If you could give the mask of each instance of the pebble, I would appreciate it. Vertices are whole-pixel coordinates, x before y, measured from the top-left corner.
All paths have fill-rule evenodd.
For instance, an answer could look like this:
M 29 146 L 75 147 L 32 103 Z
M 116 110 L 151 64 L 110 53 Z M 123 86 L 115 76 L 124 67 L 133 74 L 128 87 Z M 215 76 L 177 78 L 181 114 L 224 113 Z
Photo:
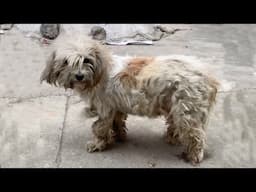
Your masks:
M 60 25 L 58 24 L 42 24 L 40 27 L 40 32 L 42 36 L 42 37 L 53 40 L 54 39 L 59 35 L 60 29 Z
M 99 26 L 96 26 L 92 27 L 92 28 L 89 35 L 92 36 L 93 39 L 98 40 L 105 40 L 106 38 L 106 34 L 107 36 L 105 29 Z
M 156 165 L 156 163 L 152 162 L 147 163 L 150 165 L 148 166 L 154 168 Z

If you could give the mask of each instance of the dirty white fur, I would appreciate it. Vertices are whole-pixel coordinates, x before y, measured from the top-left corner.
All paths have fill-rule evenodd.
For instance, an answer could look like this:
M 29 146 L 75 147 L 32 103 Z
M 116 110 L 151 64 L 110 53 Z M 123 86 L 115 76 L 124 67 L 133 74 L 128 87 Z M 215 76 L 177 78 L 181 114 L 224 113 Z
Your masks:
M 133 58 L 130 56 L 125 56 L 113 55 L 112 58 L 113 62 L 111 63 L 113 63 L 111 68 L 110 71 L 110 75 L 109 73 L 110 78 L 112 78 L 120 72 L 126 68 L 129 62 L 129 59 Z
M 206 144 L 206 127 L 209 116 L 216 97 L 218 83 L 214 78 L 203 72 L 203 65 L 191 57 L 172 55 L 168 56 L 150 57 L 126 57 L 116 56 L 112 54 L 103 46 L 92 40 L 85 37 L 75 36 L 62 38 L 58 39 L 41 77 L 41 81 L 47 81 L 48 83 L 58 85 L 62 87 L 74 89 L 83 98 L 89 98 L 92 106 L 92 110 L 98 115 L 98 120 L 93 123 L 92 127 L 94 138 L 87 146 L 88 152 L 100 151 L 105 149 L 117 140 L 124 140 L 126 133 L 125 121 L 128 114 L 151 117 L 165 116 L 167 126 L 167 141 L 172 144 L 183 144 L 186 148 L 184 157 L 192 163 L 198 163 L 203 160 L 204 148 Z M 77 80 L 77 74 L 84 75 L 82 80 Z

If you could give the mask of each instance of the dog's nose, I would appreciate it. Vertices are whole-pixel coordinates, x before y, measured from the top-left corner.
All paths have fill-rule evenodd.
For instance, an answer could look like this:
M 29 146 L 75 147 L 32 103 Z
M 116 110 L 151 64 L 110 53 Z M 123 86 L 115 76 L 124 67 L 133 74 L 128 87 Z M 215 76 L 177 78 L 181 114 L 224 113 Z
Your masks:
M 78 81 L 79 81 L 83 80 L 84 76 L 83 74 L 76 74 L 75 76 Z

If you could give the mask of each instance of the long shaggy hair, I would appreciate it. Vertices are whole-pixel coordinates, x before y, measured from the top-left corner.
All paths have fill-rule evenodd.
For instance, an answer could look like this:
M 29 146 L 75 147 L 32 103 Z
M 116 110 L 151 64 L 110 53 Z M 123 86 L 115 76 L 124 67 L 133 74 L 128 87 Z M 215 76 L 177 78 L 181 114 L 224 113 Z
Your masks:
M 66 88 L 70 88 L 77 92 L 84 99 L 89 99 L 91 106 L 90 111 L 99 118 L 93 123 L 92 127 L 95 138 L 86 145 L 89 152 L 100 151 L 105 149 L 116 140 L 125 141 L 126 133 L 125 121 L 128 114 L 151 117 L 150 118 L 161 116 L 166 117 L 167 129 L 167 141 L 171 144 L 180 144 L 187 147 L 183 154 L 185 158 L 194 164 L 202 161 L 203 157 L 206 138 L 205 131 L 208 118 L 216 97 L 218 82 L 212 77 L 198 69 L 200 64 L 186 57 L 178 56 L 138 57 L 122 57 L 111 54 L 106 48 L 90 38 L 83 36 L 72 36 L 67 37 L 61 37 L 56 40 L 53 51 L 49 58 L 41 77 L 41 81 L 46 81 L 50 84 Z

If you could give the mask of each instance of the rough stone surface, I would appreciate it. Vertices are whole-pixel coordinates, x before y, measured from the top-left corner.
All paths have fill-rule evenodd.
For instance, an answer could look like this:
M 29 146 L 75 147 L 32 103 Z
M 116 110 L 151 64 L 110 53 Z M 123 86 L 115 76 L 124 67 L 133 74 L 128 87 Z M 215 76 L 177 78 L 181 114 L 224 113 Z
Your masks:
M 62 96 L 60 97 L 49 97 L 43 98 L 37 98 L 26 100 L 0 99 L 1 106 L 0 107 L 1 114 L 0 119 L 0 163 L 1 167 L 10 168 L 14 167 L 19 168 L 25 167 L 38 168 L 42 167 L 44 168 L 56 166 L 56 157 L 58 152 L 59 142 L 65 109 L 65 105 L 66 97 Z

